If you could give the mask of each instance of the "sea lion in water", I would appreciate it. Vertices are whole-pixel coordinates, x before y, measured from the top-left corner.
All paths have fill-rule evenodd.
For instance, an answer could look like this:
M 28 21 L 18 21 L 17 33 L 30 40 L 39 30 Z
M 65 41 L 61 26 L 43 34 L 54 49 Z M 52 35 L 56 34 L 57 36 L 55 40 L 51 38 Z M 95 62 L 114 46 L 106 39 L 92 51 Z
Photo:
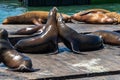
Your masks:
M 54 7 L 50 10 L 47 23 L 41 28 L 43 29 L 42 32 L 43 30 L 42 34 L 29 38 L 25 39 L 23 39 L 19 41 L 15 44 L 15 48 L 19 51 L 21 52 L 34 53 L 45 53 L 52 52 L 57 53 L 58 51 L 58 31 L 56 25 L 57 27 L 56 13 L 57 15 L 57 9 L 58 8 Z
M 21 53 L 17 52 L 11 44 L 8 39 L 8 32 L 4 29 L 0 29 L 0 56 L 1 62 L 3 62 L 10 70 L 17 71 L 26 72 L 30 72 L 34 71 L 32 68 L 32 62 L 30 58 L 26 56 Z
M 88 12 L 83 14 L 77 13 L 71 16 L 71 19 L 82 22 L 94 24 L 116 24 L 117 23 L 117 19 L 114 17 L 110 17 L 105 14 L 101 12 L 96 11 L 98 12 L 94 11 L 90 11 L 92 12 Z
M 7 17 L 7 18 L 3 20 L 2 24 L 33 24 L 37 25 L 46 23 L 48 16 L 49 12 L 45 11 L 30 11 L 25 13 L 24 13 L 20 15 Z M 71 21 L 70 20 L 70 16 L 66 14 L 63 14 L 64 20 L 67 22 Z
M 99 36 L 103 39 L 104 43 L 114 45 L 120 45 L 120 34 L 116 32 L 105 30 L 101 30 L 97 31 L 90 33 L 98 36 Z
M 96 50 L 102 48 L 103 46 L 103 42 L 101 38 L 97 36 L 93 35 L 86 35 L 77 33 L 76 31 L 70 28 L 64 23 L 62 19 L 62 14 L 58 19 L 58 25 L 59 35 L 65 45 L 74 52 L 76 53 L 80 53 L 82 51 Z

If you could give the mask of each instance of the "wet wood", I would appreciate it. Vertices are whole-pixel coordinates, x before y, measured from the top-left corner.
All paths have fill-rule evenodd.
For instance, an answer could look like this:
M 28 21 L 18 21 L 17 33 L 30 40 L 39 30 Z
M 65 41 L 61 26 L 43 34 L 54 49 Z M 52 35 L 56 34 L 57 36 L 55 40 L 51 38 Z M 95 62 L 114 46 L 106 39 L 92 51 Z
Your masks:
M 120 75 L 120 47 L 118 46 L 113 46 L 105 44 L 105 46 L 103 49 L 94 51 L 82 52 L 80 52 L 85 54 L 86 55 L 76 54 L 71 52 L 63 43 L 59 43 L 59 49 L 60 53 L 51 55 L 49 54 L 31 54 L 25 53 L 25 55 L 29 56 L 32 60 L 33 64 L 33 68 L 37 70 L 36 71 L 31 73 L 21 73 L 17 72 L 7 71 L 5 66 L 2 64 L 0 64 L 0 77 L 5 77 L 0 79 L 8 79 L 8 75 L 10 79 L 24 79 L 49 79 L 62 79 L 60 80 L 66 79 L 91 80 L 108 80 L 112 79 L 113 80 L 117 80 L 120 78 L 119 73 Z M 98 30 L 109 30 L 114 31 L 120 30 L 120 25 L 100 25 L 82 24 L 72 24 L 68 23 L 67 25 L 68 25 L 75 30 L 80 33 L 85 33 L 92 32 Z M 31 26 L 29 25 L 0 25 L 1 28 L 4 28 L 8 30 L 9 32 L 17 30 L 21 28 Z M 13 36 L 8 36 L 11 37 Z

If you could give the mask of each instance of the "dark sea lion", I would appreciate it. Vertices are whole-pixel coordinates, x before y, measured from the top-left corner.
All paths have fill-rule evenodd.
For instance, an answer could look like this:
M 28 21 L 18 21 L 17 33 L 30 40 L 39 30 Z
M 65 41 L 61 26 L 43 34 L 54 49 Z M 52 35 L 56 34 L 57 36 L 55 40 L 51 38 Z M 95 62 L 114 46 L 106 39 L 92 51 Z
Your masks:
M 32 67 L 32 62 L 30 58 L 24 55 L 23 54 L 16 51 L 9 41 L 8 36 L 8 32 L 4 29 L 0 29 L 0 56 L 1 62 L 3 62 L 10 70 L 17 71 L 26 72 L 30 72 L 34 71 Z
M 106 30 L 100 30 L 98 31 L 90 33 L 98 36 L 99 36 L 103 39 L 104 43 L 114 45 L 120 45 L 120 33 L 115 32 Z
M 47 11 L 30 11 L 25 13 L 24 13 L 20 15 L 7 17 L 7 18 L 3 20 L 2 24 L 36 24 L 37 25 L 46 23 L 48 16 L 49 12 Z M 64 20 L 67 22 L 71 21 L 70 20 L 70 16 L 66 14 L 63 14 Z
M 76 31 L 70 28 L 63 22 L 62 17 L 61 15 L 58 19 L 58 25 L 59 35 L 65 45 L 74 52 L 76 53 L 80 53 L 82 51 L 96 50 L 102 48 L 103 47 L 103 43 L 101 38 L 97 36 L 91 35 L 86 35 L 77 33 Z
M 10 32 L 11 35 L 30 35 L 35 33 L 39 33 L 37 32 L 41 33 L 42 31 L 42 29 L 43 25 L 41 24 L 42 25 L 37 26 L 39 25 L 32 26 L 25 28 L 20 29 L 14 32 Z
M 34 53 L 45 53 L 52 52 L 57 53 L 58 51 L 58 36 L 57 23 L 56 16 L 57 12 L 57 8 L 55 7 L 54 7 L 50 10 L 47 23 L 41 28 L 43 29 L 42 32 L 43 30 L 42 34 L 29 38 L 25 39 L 23 39 L 19 41 L 15 44 L 15 48 L 19 51 L 21 52 Z
M 82 14 L 77 13 L 71 16 L 71 19 L 82 22 L 94 24 L 116 24 L 117 23 L 117 19 L 114 17 L 110 17 L 105 14 L 101 12 L 97 12 L 91 11 L 93 12 L 90 12 Z

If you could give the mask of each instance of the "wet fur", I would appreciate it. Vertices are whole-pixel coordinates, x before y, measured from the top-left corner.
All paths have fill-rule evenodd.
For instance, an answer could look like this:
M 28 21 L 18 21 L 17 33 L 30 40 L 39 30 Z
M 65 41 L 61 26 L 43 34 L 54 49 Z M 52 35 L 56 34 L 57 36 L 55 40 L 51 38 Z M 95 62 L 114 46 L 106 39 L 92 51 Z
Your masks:
M 58 43 L 57 45 L 58 41 L 57 42 L 58 38 L 58 31 L 56 26 L 57 26 L 56 14 L 57 12 L 56 8 L 54 7 L 52 10 L 51 9 L 49 14 L 47 23 L 41 28 L 42 32 L 42 34 L 36 36 L 30 37 L 32 38 L 23 39 L 19 41 L 17 41 L 19 42 L 15 44 L 15 48 L 19 51 L 22 52 L 33 53 L 37 53 L 39 54 L 51 52 L 56 53 L 58 52 Z
M 1 44 L 0 49 L 0 56 L 1 62 L 3 62 L 9 69 L 10 70 L 14 71 L 29 72 L 33 72 L 34 71 L 32 67 L 32 62 L 30 58 L 26 56 L 21 53 L 20 53 L 13 48 L 15 47 L 13 47 L 8 39 L 8 34 L 6 30 L 2 29 L 0 29 L 0 46 Z
M 36 24 L 37 25 L 46 23 L 48 16 L 49 12 L 45 11 L 30 11 L 25 13 L 24 13 L 20 15 L 7 17 L 8 18 L 4 19 L 5 20 L 1 23 L 6 24 Z M 70 16 L 65 14 L 63 14 L 64 18 L 65 21 L 68 22 L 70 21 Z
M 104 43 L 114 45 L 120 45 L 120 33 L 115 32 L 107 30 L 101 30 L 97 31 L 90 33 L 98 36 L 99 36 L 103 39 Z
M 97 36 L 91 35 L 85 35 L 77 33 L 76 31 L 70 28 L 64 23 L 62 19 L 62 14 L 58 19 L 58 23 L 59 35 L 65 45 L 74 52 L 77 53 L 81 53 L 81 51 L 86 51 L 95 50 L 99 49 L 103 47 L 103 43 L 101 38 Z

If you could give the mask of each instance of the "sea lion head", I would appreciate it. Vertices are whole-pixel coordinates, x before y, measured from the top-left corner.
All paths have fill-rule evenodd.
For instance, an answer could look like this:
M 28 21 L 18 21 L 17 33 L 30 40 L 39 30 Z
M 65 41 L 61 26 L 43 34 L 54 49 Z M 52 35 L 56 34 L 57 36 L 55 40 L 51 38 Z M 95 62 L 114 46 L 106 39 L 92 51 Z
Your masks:
M 50 10 L 49 15 L 49 16 L 56 16 L 57 11 L 59 10 L 55 7 L 54 7 Z M 54 14 L 55 14 L 55 15 L 54 15 Z
M 5 39 L 8 38 L 8 32 L 4 29 L 1 28 L 0 31 L 0 37 L 1 39 Z
M 9 16 L 11 17 L 7 17 L 7 18 L 3 20 L 2 24 L 12 24 L 16 23 L 16 22 L 18 18 L 17 16 Z

